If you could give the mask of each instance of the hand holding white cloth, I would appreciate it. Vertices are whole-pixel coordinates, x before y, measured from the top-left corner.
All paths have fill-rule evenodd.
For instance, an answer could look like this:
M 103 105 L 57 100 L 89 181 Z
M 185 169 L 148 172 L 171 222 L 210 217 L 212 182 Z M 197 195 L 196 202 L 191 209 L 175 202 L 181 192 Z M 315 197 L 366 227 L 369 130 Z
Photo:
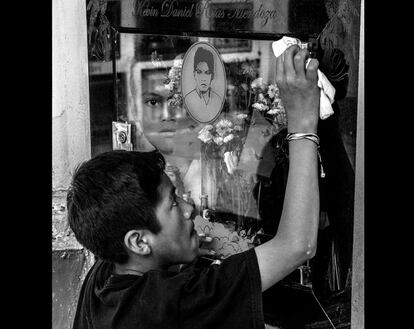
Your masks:
M 331 105 L 334 101 L 335 89 L 324 74 L 318 69 L 317 71 L 318 77 L 318 86 L 321 90 L 320 91 L 320 119 L 324 120 L 334 113 Z M 272 43 L 272 47 L 274 55 L 278 57 L 290 46 L 295 44 L 302 48 L 307 48 L 307 43 L 303 43 L 298 39 L 284 36 L 279 40 Z M 311 59 L 309 58 L 306 63 L 306 68 L 309 63 Z

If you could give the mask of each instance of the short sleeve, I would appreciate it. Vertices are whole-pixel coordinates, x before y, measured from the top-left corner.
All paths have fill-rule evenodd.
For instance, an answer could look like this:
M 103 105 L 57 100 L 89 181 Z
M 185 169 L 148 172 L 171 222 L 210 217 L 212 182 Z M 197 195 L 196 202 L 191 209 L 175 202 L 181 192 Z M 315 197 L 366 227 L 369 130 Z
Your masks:
M 185 271 L 186 279 L 180 294 L 179 307 L 179 320 L 181 328 L 196 328 L 201 329 L 222 328 L 239 328 L 260 329 L 264 328 L 260 274 L 256 254 L 253 248 L 244 252 L 234 255 L 226 259 L 219 265 L 213 265 L 202 268 L 191 268 Z
M 264 329 L 260 273 L 254 248 L 232 256 L 224 260 L 221 264 L 201 267 L 193 265 L 180 272 L 152 270 L 140 277 L 135 275 L 111 275 L 111 265 L 101 262 L 90 270 L 84 283 L 78 305 L 74 328 L 104 328 L 183 329 L 210 329 L 215 328 Z

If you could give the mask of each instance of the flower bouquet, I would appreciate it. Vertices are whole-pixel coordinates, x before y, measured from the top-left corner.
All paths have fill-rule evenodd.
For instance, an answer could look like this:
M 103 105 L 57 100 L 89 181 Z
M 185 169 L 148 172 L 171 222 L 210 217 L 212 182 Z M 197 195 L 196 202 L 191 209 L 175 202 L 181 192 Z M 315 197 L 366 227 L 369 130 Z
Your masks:
M 226 118 L 222 118 L 214 124 L 206 124 L 199 132 L 198 137 L 202 142 L 204 146 L 204 150 L 203 154 L 206 159 L 223 159 L 226 166 L 227 172 L 232 175 L 237 165 L 238 158 L 242 149 L 245 136 L 247 114 L 241 113 L 237 113 L 232 119 Z
M 268 84 L 264 83 L 262 78 L 256 78 L 251 84 L 251 91 L 254 96 L 254 100 L 252 106 L 253 109 L 257 111 L 268 121 L 277 129 L 276 133 L 287 126 L 287 122 L 286 113 L 282 101 L 280 97 L 279 90 L 276 84 Z

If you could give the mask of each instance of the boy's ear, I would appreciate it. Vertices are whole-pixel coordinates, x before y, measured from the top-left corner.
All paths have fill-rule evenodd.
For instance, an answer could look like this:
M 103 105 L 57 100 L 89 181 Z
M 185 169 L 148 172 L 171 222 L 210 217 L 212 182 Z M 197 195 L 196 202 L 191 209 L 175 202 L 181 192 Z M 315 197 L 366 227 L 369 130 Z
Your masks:
M 144 230 L 129 230 L 125 235 L 124 239 L 124 243 L 126 247 L 129 251 L 142 256 L 149 255 L 151 252 L 151 248 L 149 244 L 148 243 L 146 236 L 146 231 Z

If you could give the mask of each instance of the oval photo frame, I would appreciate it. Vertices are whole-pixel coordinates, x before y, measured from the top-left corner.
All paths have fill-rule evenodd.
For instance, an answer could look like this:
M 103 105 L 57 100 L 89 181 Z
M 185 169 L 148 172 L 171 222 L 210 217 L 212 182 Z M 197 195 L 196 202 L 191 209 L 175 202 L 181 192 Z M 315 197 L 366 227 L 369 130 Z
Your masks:
M 193 44 L 187 51 L 183 59 L 181 81 L 181 91 L 184 105 L 186 110 L 194 120 L 200 123 L 208 123 L 216 120 L 222 111 L 225 99 L 227 87 L 227 83 L 226 74 L 223 62 L 217 49 L 207 42 L 201 41 Z

